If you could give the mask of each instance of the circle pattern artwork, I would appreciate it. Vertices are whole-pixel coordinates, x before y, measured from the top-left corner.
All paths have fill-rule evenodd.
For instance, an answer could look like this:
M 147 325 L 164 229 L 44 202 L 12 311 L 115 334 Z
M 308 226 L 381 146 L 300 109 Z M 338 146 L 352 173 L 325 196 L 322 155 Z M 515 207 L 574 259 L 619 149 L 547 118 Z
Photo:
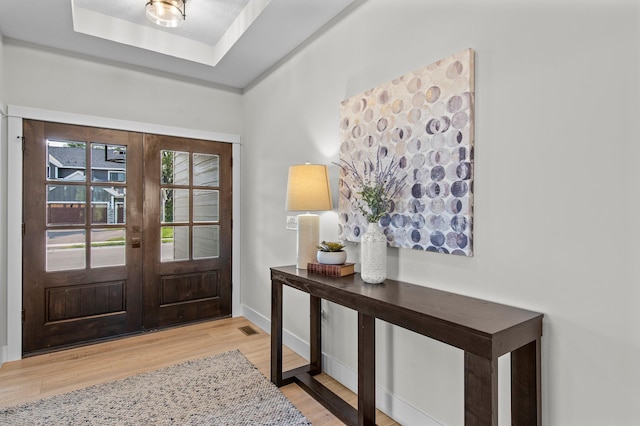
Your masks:
M 360 173 L 364 173 L 366 167 L 379 161 L 385 166 L 394 160 L 397 164 L 397 179 L 406 178 L 406 183 L 402 191 L 393 201 L 391 210 L 379 222 L 391 246 L 464 256 L 472 256 L 473 165 L 474 109 L 474 65 L 473 50 L 468 49 L 341 102 L 340 135 L 340 160 L 355 165 Z M 355 204 L 354 178 L 343 171 L 340 176 L 339 227 L 339 239 L 358 242 L 368 225 Z

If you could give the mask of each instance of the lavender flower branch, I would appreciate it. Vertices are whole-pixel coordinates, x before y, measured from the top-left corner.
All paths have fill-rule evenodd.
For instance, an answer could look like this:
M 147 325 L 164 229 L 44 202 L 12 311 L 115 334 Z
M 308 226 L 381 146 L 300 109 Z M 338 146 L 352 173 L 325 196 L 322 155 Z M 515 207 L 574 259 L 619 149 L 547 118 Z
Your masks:
M 353 206 L 361 212 L 369 223 L 376 223 L 390 210 L 393 199 L 399 195 L 405 186 L 407 175 L 398 178 L 400 165 L 394 156 L 389 163 L 384 165 L 378 153 L 375 164 L 370 158 L 364 161 L 364 166 L 362 174 L 354 162 L 341 159 L 339 163 L 333 163 L 340 167 L 344 175 L 351 175 L 355 188 L 353 188 L 343 179 L 343 184 L 347 191 L 341 190 L 341 194 L 351 202 Z M 360 200 L 354 195 L 360 195 Z

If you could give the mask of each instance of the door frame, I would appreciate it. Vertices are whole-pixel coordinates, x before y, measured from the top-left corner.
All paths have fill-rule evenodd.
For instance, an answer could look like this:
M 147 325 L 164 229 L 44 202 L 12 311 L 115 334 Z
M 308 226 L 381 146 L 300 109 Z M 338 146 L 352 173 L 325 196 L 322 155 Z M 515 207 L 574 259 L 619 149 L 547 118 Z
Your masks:
M 239 135 L 214 132 L 101 117 L 8 105 L 7 142 L 7 243 L 12 245 L 7 250 L 7 342 L 6 359 L 0 359 L 0 364 L 4 361 L 14 361 L 22 358 L 22 237 L 22 202 L 23 198 L 22 177 L 23 171 L 22 167 L 23 155 L 22 149 L 23 119 L 31 119 L 77 125 L 89 126 L 206 140 L 232 143 L 233 173 L 232 201 L 233 221 L 236 225 L 241 223 L 240 201 L 241 139 Z M 239 226 L 234 226 L 232 236 L 232 316 L 242 316 L 242 308 L 240 299 L 241 283 L 241 231 Z

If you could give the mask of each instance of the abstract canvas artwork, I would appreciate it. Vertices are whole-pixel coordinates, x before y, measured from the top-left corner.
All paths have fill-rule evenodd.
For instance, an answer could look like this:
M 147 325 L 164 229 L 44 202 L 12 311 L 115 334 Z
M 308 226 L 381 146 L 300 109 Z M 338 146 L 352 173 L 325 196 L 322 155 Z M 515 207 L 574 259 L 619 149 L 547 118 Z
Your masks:
M 397 162 L 399 178 L 406 177 L 404 188 L 393 201 L 389 212 L 379 221 L 391 246 L 465 256 L 473 255 L 472 245 L 474 106 L 474 53 L 471 48 L 463 51 L 345 100 L 341 104 L 340 135 L 340 160 L 354 165 L 363 173 L 368 164 Z M 353 194 L 353 177 L 342 168 L 340 177 L 339 238 L 346 241 L 358 241 L 368 225 L 354 203 L 357 194 Z

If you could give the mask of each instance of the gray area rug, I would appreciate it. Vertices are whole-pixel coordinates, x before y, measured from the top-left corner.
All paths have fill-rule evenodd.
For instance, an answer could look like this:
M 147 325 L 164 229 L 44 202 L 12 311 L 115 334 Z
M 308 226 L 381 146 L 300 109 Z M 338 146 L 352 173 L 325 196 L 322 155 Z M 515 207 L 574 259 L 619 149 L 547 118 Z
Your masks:
M 198 360 L 188 361 L 177 365 L 111 382 L 94 386 L 0 410 L 0 425 L 192 425 L 307 425 L 311 424 L 257 368 L 237 350 Z

